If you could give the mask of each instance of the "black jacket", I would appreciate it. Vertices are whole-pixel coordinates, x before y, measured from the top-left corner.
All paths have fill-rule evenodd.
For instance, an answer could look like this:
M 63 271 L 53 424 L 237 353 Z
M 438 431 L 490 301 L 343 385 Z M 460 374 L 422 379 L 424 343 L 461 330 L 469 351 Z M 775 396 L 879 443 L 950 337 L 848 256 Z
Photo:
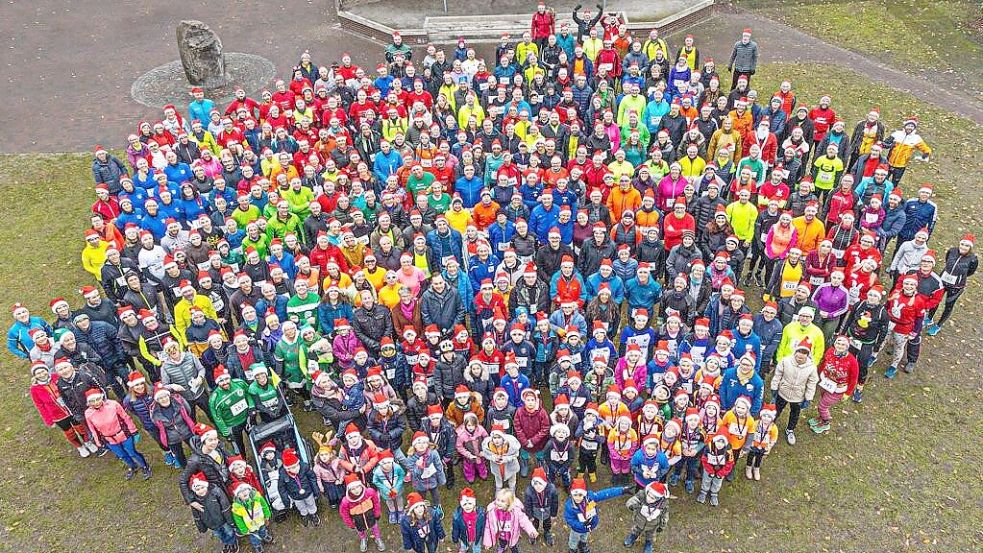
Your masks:
M 215 530 L 226 524 L 233 524 L 231 513 L 231 504 L 222 488 L 210 485 L 206 495 L 202 497 L 195 494 L 195 498 L 203 507 L 205 511 L 192 510 L 193 517 L 197 528 L 199 532 L 203 533 L 209 530 Z
M 190 477 L 199 472 L 203 473 L 210 485 L 224 490 L 230 479 L 227 464 L 229 456 L 220 442 L 216 450 L 223 462 L 218 462 L 210 455 L 203 453 L 201 449 L 202 445 L 199 436 L 191 437 L 189 444 L 192 452 L 179 479 L 179 487 L 186 502 L 190 503 L 199 500 L 190 487 Z
M 317 483 L 317 478 L 313 471 L 307 463 L 301 462 L 300 467 L 296 475 L 290 476 L 285 467 L 281 467 L 279 473 L 278 487 L 281 498 L 287 501 L 301 500 L 311 496 L 318 497 L 319 493 L 319 489 Z
M 393 325 L 390 311 L 382 305 L 376 304 L 370 309 L 360 307 L 354 311 L 352 325 L 354 331 L 356 335 L 373 357 L 378 357 L 380 348 L 380 342 L 383 337 L 393 335 Z
M 437 292 L 431 285 L 420 297 L 420 311 L 422 319 L 424 325 L 435 324 L 439 329 L 449 330 L 459 323 L 463 323 L 466 311 L 461 297 L 456 288 L 445 285 L 443 293 Z
M 455 353 L 452 361 L 446 361 L 443 354 L 439 355 L 435 367 L 434 380 L 436 391 L 440 396 L 446 400 L 452 400 L 457 386 L 464 383 L 464 373 L 467 363 L 467 359 L 462 355 Z

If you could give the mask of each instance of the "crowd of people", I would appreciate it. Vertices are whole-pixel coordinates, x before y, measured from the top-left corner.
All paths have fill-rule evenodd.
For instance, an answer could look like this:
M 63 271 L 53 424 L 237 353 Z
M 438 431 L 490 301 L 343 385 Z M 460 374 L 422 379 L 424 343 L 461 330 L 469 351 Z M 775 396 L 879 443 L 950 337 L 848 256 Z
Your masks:
M 624 545 L 641 540 L 647 553 L 667 523 L 670 493 L 718 506 L 723 485 L 738 473 L 755 483 L 780 436 L 792 447 L 800 416 L 816 403 L 809 426 L 817 435 L 830 432 L 834 405 L 848 397 L 860 403 L 879 352 L 890 353 L 884 378 L 916 370 L 923 336 L 941 331 L 978 264 L 969 233 L 942 253 L 930 247 L 938 216 L 932 186 L 903 179 L 910 161 L 932 154 L 911 116 L 894 131 L 875 108 L 850 126 L 835 111 L 833 97 L 800 98 L 789 80 L 773 91 L 754 90 L 758 48 L 747 28 L 729 56 L 730 88 L 691 35 L 673 54 L 656 30 L 635 38 L 618 17 L 576 8 L 570 27 L 541 3 L 519 42 L 503 36 L 489 65 L 462 38 L 449 54 L 436 45 L 416 53 L 396 34 L 374 71 L 356 66 L 347 54 L 324 66 L 305 51 L 290 77 L 254 99 L 242 90 L 220 107 L 196 87 L 187 106 L 166 105 L 159 121 L 140 121 L 119 157 L 97 145 L 92 165 L 96 197 L 80 261 L 92 277 L 75 298 L 53 298 L 46 318 L 17 303 L 8 335 L 9 352 L 30 363 L 30 393 L 45 425 L 60 429 L 82 458 L 112 452 L 125 466 L 125 479 L 152 477 L 150 448 L 178 471 L 179 490 L 201 532 L 212 531 L 226 551 L 238 551 L 240 538 L 262 552 L 276 514 L 296 510 L 305 526 L 319 526 L 324 508 L 337 513 L 365 550 L 372 541 L 383 552 L 381 522 L 398 526 L 405 551 L 433 553 L 448 538 L 462 552 L 518 552 L 523 535 L 551 546 L 562 520 L 570 553 L 586 553 L 599 525 L 598 502 L 625 495 L 633 523 Z M 249 429 L 281 420 L 292 410 L 317 411 L 324 420 L 306 442 L 283 436 L 251 444 Z M 497 493 L 484 508 L 469 485 L 491 478 Z M 611 486 L 594 491 L 601 464 Z M 752 312 L 747 295 L 762 295 L 763 308 Z

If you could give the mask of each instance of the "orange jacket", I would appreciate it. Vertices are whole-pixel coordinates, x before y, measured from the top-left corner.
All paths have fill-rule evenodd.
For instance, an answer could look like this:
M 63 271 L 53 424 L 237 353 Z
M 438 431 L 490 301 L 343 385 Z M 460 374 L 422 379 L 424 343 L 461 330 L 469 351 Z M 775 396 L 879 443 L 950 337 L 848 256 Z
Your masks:
M 621 186 L 611 188 L 606 204 L 609 210 L 612 224 L 616 224 L 622 217 L 625 210 L 630 211 L 634 213 L 641 205 L 641 196 L 638 190 L 633 186 L 629 186 L 628 190 L 623 190 Z
M 476 226 L 480 230 L 484 230 L 494 224 L 500 207 L 498 203 L 493 200 L 486 205 L 482 202 L 477 203 L 472 209 L 472 217 Z

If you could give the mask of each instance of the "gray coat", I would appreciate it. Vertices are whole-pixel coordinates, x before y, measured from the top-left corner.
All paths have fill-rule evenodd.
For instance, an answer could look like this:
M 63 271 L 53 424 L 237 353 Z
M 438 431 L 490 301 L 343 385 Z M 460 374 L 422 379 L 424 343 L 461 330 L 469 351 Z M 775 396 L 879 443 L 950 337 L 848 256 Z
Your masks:
M 755 72 L 758 58 L 758 48 L 756 43 L 752 40 L 745 44 L 740 41 L 736 42 L 733 48 L 728 65 L 738 72 Z
M 205 369 L 197 357 L 189 352 L 183 352 L 180 362 L 173 362 L 166 356 L 160 368 L 161 381 L 164 386 L 175 384 L 182 386 L 184 390 L 180 395 L 191 404 L 206 391 Z M 197 387 L 192 386 L 191 381 L 200 377 Z
M 445 286 L 444 293 L 438 293 L 431 286 L 422 294 L 420 300 L 420 310 L 424 325 L 434 324 L 442 330 L 451 330 L 455 324 L 463 323 L 465 312 L 464 306 L 460 295 L 456 289 Z

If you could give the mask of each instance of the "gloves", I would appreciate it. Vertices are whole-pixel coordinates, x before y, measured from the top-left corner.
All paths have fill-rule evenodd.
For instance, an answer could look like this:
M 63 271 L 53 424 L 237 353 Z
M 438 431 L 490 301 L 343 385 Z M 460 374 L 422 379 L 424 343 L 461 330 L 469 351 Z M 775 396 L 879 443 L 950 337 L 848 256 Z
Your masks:
M 800 403 L 800 409 L 804 410 L 808 408 L 811 403 L 810 400 L 805 400 Z
M 779 396 L 778 397 L 778 392 L 777 390 L 773 390 L 772 389 L 771 394 L 772 403 L 776 403 Z
M 630 495 L 635 493 L 636 489 L 636 488 L 635 484 L 631 484 L 624 486 L 622 489 L 622 493 L 625 494 Z

